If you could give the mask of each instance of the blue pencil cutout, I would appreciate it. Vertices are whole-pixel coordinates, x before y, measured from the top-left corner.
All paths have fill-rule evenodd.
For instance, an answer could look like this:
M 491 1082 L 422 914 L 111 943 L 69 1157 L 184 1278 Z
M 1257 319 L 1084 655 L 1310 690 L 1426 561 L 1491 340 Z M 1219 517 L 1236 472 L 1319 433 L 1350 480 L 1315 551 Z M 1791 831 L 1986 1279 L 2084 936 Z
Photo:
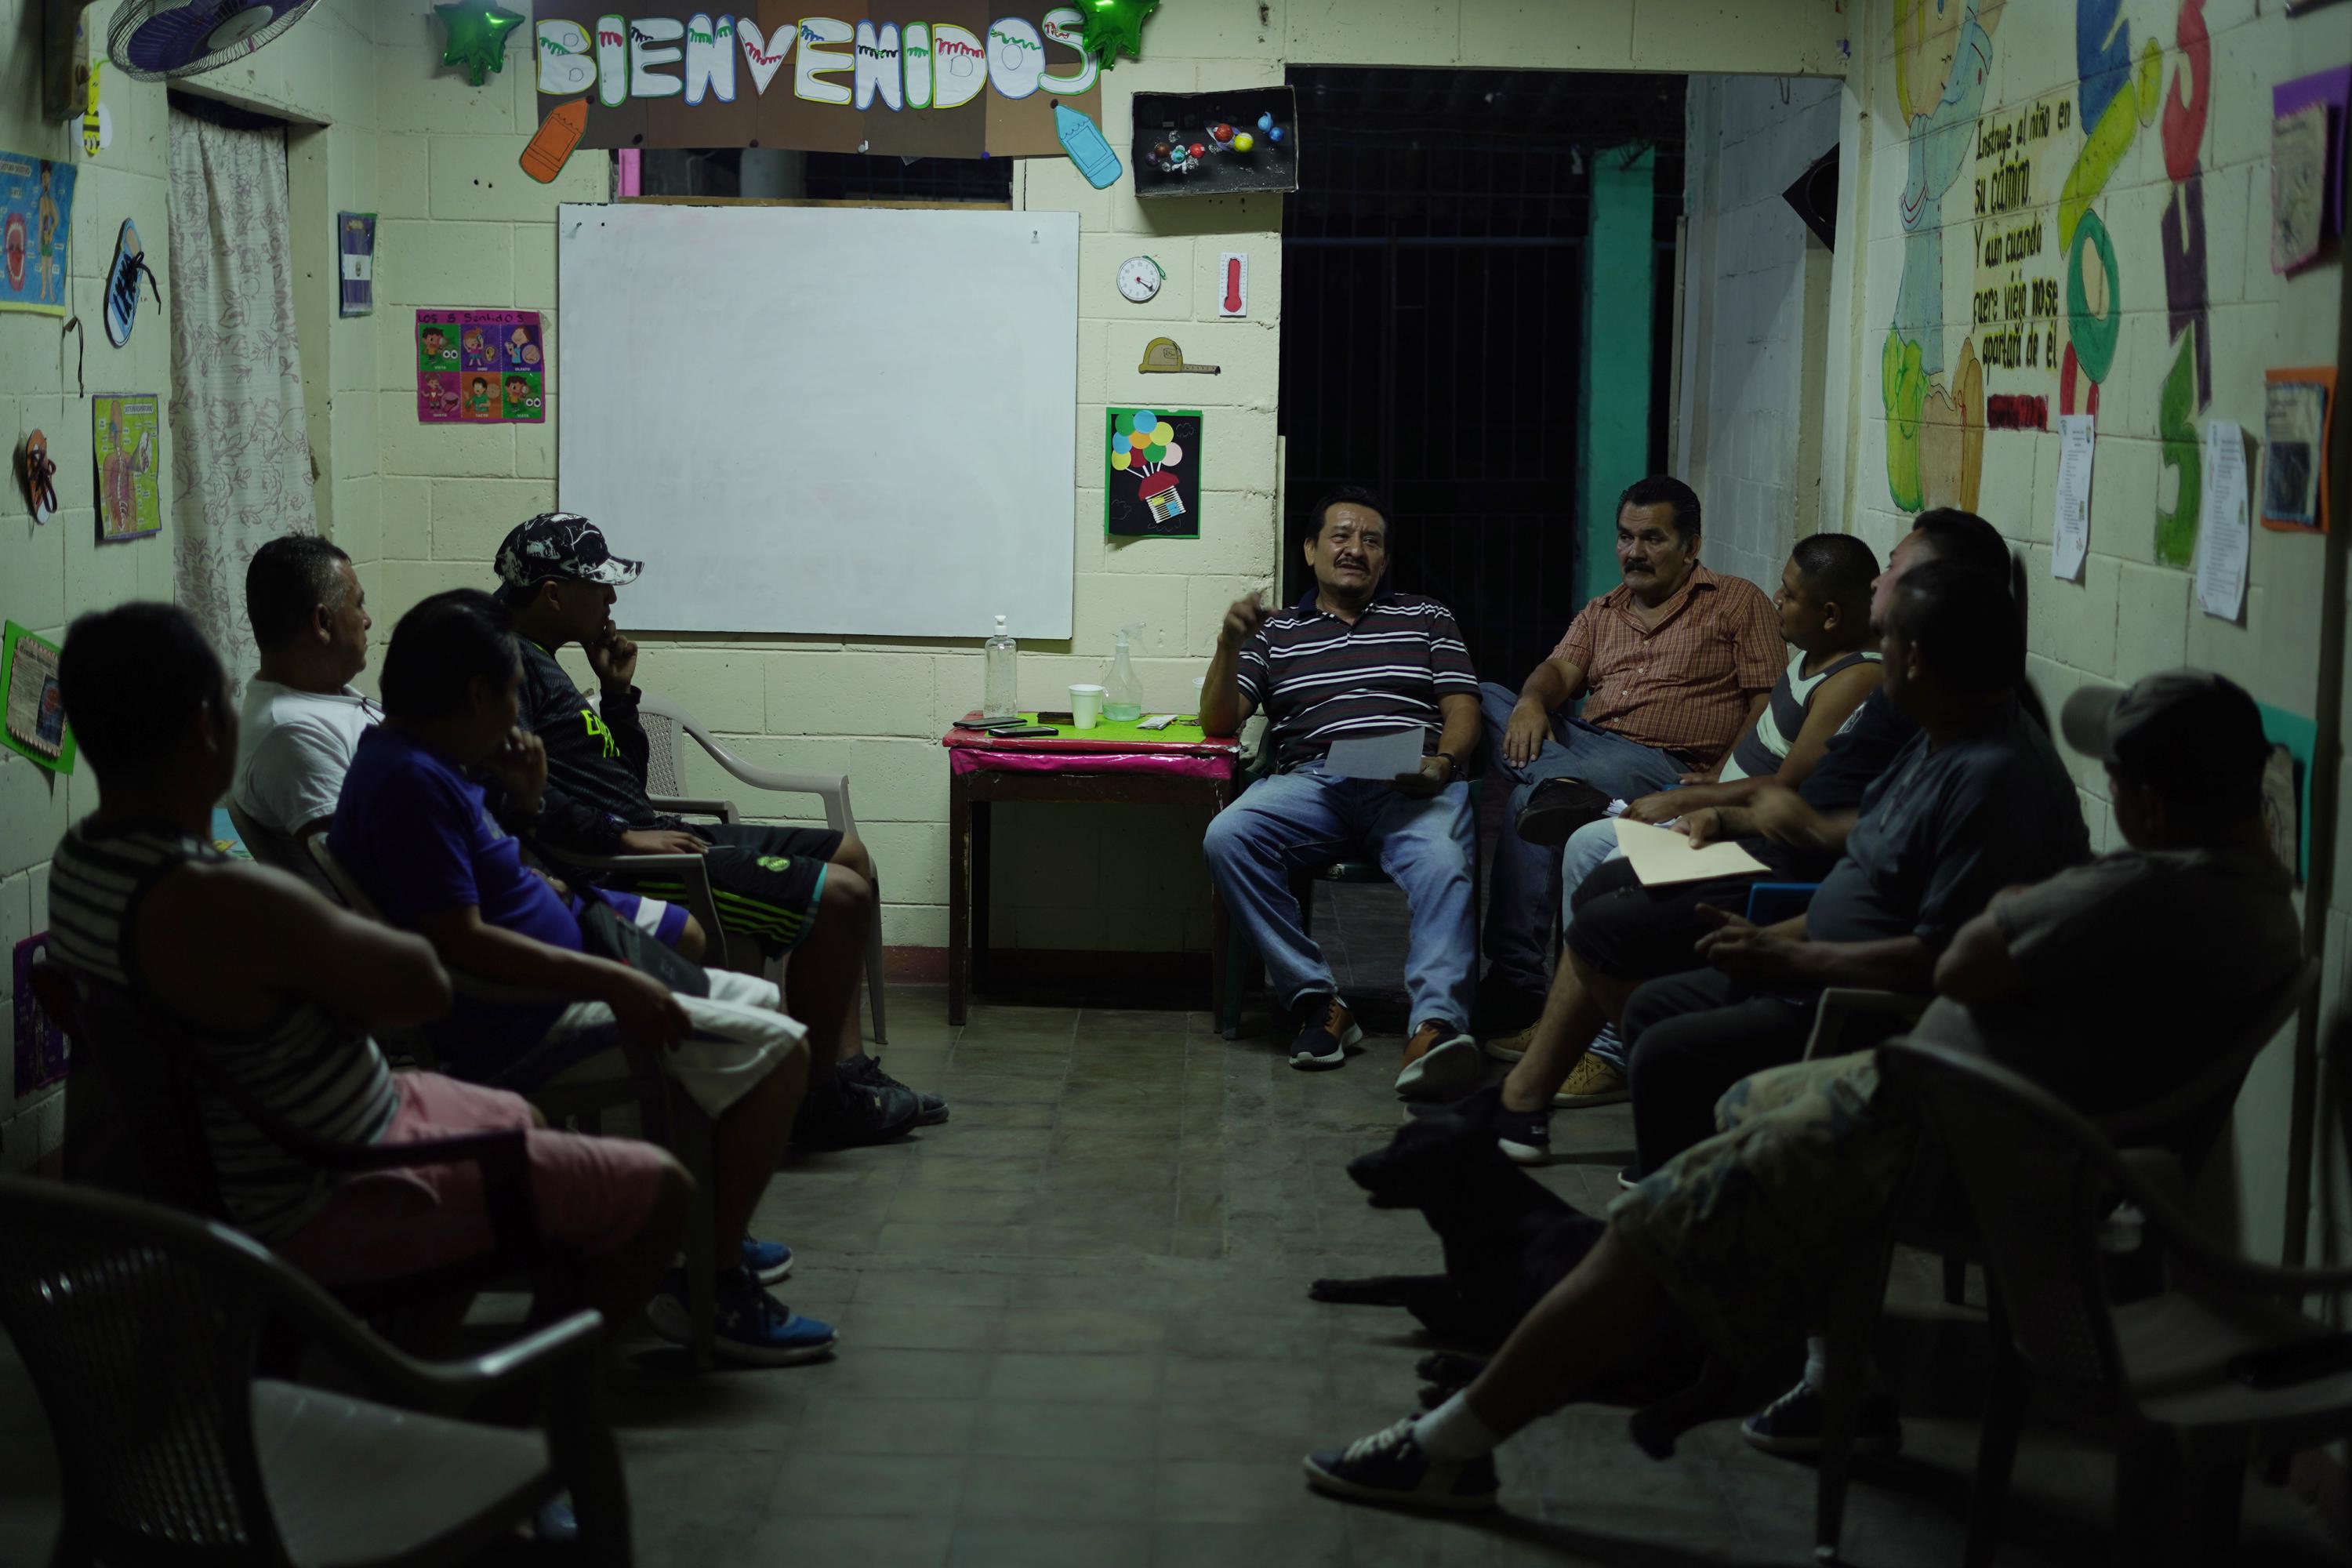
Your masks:
M 1097 125 L 1086 114 L 1057 103 L 1054 107 L 1058 140 L 1074 163 L 1095 189 L 1106 188 L 1117 181 L 1122 173 L 1122 164 Z

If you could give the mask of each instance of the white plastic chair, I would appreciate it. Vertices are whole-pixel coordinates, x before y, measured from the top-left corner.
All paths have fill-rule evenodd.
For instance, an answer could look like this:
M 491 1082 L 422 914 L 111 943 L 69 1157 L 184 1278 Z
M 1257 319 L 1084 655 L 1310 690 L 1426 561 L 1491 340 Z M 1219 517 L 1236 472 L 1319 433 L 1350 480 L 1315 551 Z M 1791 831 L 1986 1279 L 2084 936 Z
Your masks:
M 709 816 L 731 824 L 741 817 L 733 801 L 687 796 L 683 742 L 688 736 L 724 771 L 745 784 L 770 792 L 814 795 L 823 802 L 827 827 L 845 835 L 856 834 L 846 774 L 782 773 L 755 767 L 736 757 L 680 706 L 650 694 L 640 699 L 639 718 L 649 742 L 646 790 L 654 806 L 674 816 Z M 877 909 L 867 943 L 868 1000 L 874 1041 L 887 1044 L 878 862 L 876 866 Z M 714 926 L 713 940 L 724 942 L 730 941 Z

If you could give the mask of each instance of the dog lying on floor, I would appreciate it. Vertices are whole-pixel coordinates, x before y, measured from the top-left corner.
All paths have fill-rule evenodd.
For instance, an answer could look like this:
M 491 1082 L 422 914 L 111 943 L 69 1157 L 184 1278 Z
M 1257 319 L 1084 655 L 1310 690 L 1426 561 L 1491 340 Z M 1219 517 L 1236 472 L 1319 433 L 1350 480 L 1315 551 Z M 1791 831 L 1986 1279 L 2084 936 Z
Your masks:
M 1350 1161 L 1347 1171 L 1377 1208 L 1418 1208 L 1441 1241 L 1444 1273 L 1312 1281 L 1310 1299 L 1331 1303 L 1403 1307 L 1440 1341 L 1483 1352 L 1498 1347 L 1532 1307 L 1580 1263 L 1607 1228 L 1603 1221 L 1577 1210 L 1503 1155 L 1485 1118 L 1457 1110 L 1418 1118 L 1399 1129 L 1387 1146 Z M 1632 1422 L 1633 1438 L 1657 1458 L 1670 1453 L 1678 1432 L 1698 1422 L 1743 1410 L 1741 1380 L 1706 1357 L 1696 1339 L 1679 1333 L 1598 1384 L 1586 1397 L 1600 1403 L 1640 1407 Z M 1421 1363 L 1421 1373 L 1440 1398 L 1477 1375 L 1482 1359 L 1441 1352 Z

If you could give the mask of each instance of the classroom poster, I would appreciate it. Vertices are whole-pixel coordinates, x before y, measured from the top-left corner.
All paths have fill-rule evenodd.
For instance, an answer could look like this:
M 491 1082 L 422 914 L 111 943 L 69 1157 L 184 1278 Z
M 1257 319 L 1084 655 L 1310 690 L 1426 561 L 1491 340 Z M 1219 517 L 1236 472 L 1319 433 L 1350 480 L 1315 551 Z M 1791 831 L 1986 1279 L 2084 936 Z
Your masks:
M 762 5 L 754 16 L 731 16 L 670 0 L 636 0 L 625 8 L 582 0 L 538 0 L 533 35 L 541 123 L 569 102 L 587 105 L 580 149 L 756 147 L 915 157 L 1062 156 L 1053 109 L 1064 104 L 1101 124 L 1100 67 L 1080 44 L 1085 16 L 1076 5 L 1026 0 L 930 0 L 903 7 L 865 0 L 831 16 Z
M 66 720 L 58 674 L 59 648 L 10 620 L 0 636 L 0 741 L 44 769 L 66 774 L 73 771 L 75 752 L 74 736 Z
M 542 423 L 545 419 L 543 334 L 540 313 L 529 310 L 475 310 L 420 307 L 415 315 L 418 417 L 425 424 Z
M 22 311 L 62 317 L 68 313 L 68 252 L 76 170 L 73 166 L 0 151 L 0 311 Z
M 337 216 L 338 247 L 340 260 L 339 315 L 345 318 L 367 316 L 373 312 L 373 262 L 375 241 L 376 214 L 343 212 Z
M 1113 407 L 1107 410 L 1106 535 L 1198 538 L 1201 525 L 1200 482 L 1203 416 L 1198 411 L 1159 413 L 1150 409 Z
M 14 948 L 14 1067 L 16 1093 L 20 1096 L 66 1077 L 68 1069 L 68 1044 L 61 1027 L 45 1012 L 33 994 L 29 980 L 35 962 L 47 951 L 47 934 L 44 932 L 19 941 Z
M 97 478 L 100 542 L 113 542 L 156 534 L 161 529 L 158 479 L 160 398 L 154 394 L 138 395 L 102 395 L 92 399 L 93 452 Z

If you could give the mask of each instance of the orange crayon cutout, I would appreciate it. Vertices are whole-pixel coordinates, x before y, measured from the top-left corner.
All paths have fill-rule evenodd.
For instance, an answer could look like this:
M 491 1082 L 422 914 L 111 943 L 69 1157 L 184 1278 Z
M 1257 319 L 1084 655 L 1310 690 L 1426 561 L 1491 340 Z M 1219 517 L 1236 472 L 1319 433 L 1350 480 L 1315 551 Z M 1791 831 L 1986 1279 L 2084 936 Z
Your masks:
M 584 132 L 588 113 L 587 100 L 583 98 L 564 101 L 551 111 L 520 155 L 520 163 L 524 172 L 540 184 L 551 183 L 557 177 Z

